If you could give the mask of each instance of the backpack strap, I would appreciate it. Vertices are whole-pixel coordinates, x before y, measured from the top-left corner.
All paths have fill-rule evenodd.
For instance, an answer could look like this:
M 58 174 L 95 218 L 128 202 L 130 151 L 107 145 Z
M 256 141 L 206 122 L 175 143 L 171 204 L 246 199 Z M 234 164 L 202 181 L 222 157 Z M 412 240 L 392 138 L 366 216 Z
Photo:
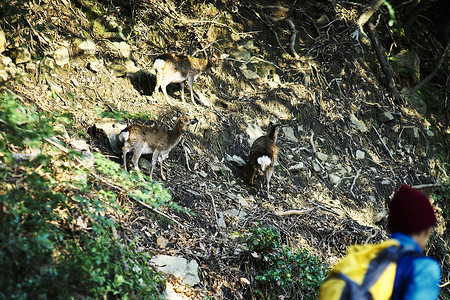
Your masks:
M 387 248 L 378 254 L 376 258 L 371 261 L 365 277 L 361 286 L 364 291 L 368 291 L 383 273 L 390 264 L 394 262 L 398 262 L 401 257 L 408 255 L 421 256 L 422 254 L 416 250 L 412 245 L 397 247 L 399 246 L 392 246 Z

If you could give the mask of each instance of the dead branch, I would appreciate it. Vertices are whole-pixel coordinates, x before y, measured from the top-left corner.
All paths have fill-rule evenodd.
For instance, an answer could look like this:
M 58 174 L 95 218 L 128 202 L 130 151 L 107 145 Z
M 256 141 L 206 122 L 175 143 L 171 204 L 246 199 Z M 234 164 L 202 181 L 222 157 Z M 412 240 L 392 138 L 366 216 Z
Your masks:
M 374 0 L 366 9 L 366 10 L 360 17 L 357 23 L 361 31 L 362 31 L 362 27 L 368 22 L 371 17 L 379 8 L 383 3 L 383 0 Z
M 313 208 L 302 210 L 290 210 L 282 212 L 276 212 L 275 214 L 278 216 L 285 216 L 298 215 L 302 215 L 310 212 L 316 209 L 318 207 L 313 207 Z
M 384 142 L 382 138 L 374 126 L 372 126 L 378 136 L 384 147 L 388 153 L 391 158 L 391 159 L 395 160 L 391 153 L 389 149 Z
M 393 78 L 393 73 L 392 68 L 388 61 L 386 56 L 386 52 L 379 39 L 374 25 L 370 22 L 366 25 L 368 25 L 368 29 L 369 37 L 375 50 L 377 57 L 386 80 L 386 84 L 390 92 L 394 93 L 394 95 L 398 95 Z

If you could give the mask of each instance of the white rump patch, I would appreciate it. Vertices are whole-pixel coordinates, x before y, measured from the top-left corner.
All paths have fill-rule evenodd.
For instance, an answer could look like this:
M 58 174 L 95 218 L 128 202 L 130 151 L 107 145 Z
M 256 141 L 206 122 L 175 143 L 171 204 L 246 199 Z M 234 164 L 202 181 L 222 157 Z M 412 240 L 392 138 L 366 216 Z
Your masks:
M 121 142 L 125 142 L 128 141 L 130 133 L 129 131 L 124 131 L 120 133 L 118 137 L 118 138 Z
M 154 69 L 162 69 L 164 67 L 165 63 L 166 62 L 162 59 L 156 59 L 153 66 Z
M 262 165 L 261 166 L 262 171 L 264 171 L 267 166 L 270 165 L 271 161 L 271 159 L 267 156 L 262 156 L 257 159 L 258 164 Z

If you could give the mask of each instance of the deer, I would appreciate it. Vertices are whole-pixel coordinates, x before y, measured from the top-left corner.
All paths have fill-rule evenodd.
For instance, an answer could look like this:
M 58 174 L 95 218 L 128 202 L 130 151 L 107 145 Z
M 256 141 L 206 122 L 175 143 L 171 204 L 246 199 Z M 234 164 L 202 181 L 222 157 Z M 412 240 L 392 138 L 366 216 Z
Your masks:
M 194 97 L 193 86 L 194 80 L 201 74 L 205 72 L 212 67 L 216 66 L 219 57 L 215 51 L 211 51 L 209 57 L 202 59 L 193 57 L 189 55 L 185 55 L 170 53 L 166 53 L 159 56 L 154 60 L 153 68 L 156 72 L 156 84 L 154 92 L 154 101 L 155 101 L 160 88 L 161 88 L 169 105 L 174 106 L 169 97 L 166 90 L 167 85 L 171 83 L 181 83 L 181 93 L 182 101 L 185 102 L 184 93 L 184 82 L 187 81 L 190 91 L 192 104 L 196 105 Z
M 265 179 L 267 193 L 267 197 L 270 198 L 270 181 L 274 171 L 274 165 L 277 159 L 279 152 L 278 148 L 276 144 L 278 133 L 279 124 L 274 124 L 270 123 L 267 134 L 259 137 L 254 141 L 250 149 L 246 166 L 244 168 L 244 180 L 253 185 L 256 173 L 259 170 L 263 171 Z
M 163 161 L 167 158 L 170 151 L 179 143 L 184 132 L 187 130 L 189 125 L 197 124 L 198 120 L 196 118 L 192 119 L 185 115 L 178 113 L 177 117 L 177 121 L 173 128 L 170 130 L 138 124 L 132 124 L 121 131 L 118 138 L 123 144 L 122 151 L 123 167 L 127 172 L 126 156 L 128 152 L 132 151 L 133 155 L 131 161 L 136 171 L 140 172 L 138 161 L 142 154 L 149 154 L 153 153 L 150 175 L 150 180 L 152 180 L 152 175 L 157 162 L 160 162 L 161 176 L 162 180 L 167 180 L 163 172 Z

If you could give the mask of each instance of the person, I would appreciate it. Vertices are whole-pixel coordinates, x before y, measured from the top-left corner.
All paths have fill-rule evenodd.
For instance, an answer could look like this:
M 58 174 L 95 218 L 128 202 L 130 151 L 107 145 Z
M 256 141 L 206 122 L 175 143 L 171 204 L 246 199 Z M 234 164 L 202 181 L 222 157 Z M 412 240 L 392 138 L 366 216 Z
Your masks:
M 389 205 L 388 228 L 391 233 L 391 238 L 396 240 L 404 247 L 414 248 L 421 255 L 415 254 L 406 254 L 398 260 L 391 300 L 420 300 L 427 299 L 429 300 L 438 299 L 439 295 L 439 285 L 441 274 L 441 268 L 437 261 L 422 254 L 423 250 L 427 244 L 433 228 L 437 221 L 436 215 L 434 209 L 427 196 L 405 184 L 403 184 L 395 194 Z

